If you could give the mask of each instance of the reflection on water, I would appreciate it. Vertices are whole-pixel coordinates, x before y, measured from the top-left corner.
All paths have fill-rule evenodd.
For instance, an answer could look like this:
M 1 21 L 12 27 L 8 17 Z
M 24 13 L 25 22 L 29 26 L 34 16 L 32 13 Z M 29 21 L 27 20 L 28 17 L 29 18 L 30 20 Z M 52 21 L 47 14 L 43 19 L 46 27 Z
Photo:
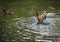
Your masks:
M 45 35 L 51 36 L 51 35 L 53 36 L 57 34 L 54 32 L 54 28 L 56 28 L 57 27 L 58 28 L 60 26 L 58 25 L 59 21 L 56 21 L 60 19 L 52 18 L 52 17 L 47 17 L 46 20 L 43 21 L 48 24 L 37 24 L 38 21 L 37 21 L 37 17 L 33 16 L 33 17 L 29 17 L 29 18 L 23 18 L 22 16 L 21 18 L 14 18 L 14 19 L 11 19 L 12 22 L 8 25 L 8 28 L 4 31 L 7 32 L 8 31 L 8 34 L 7 33 L 4 33 L 2 34 L 2 38 L 0 38 L 4 40 L 9 42 L 9 41 L 12 41 L 12 42 L 26 41 L 27 40 L 29 41 L 30 40 L 31 41 L 33 39 L 37 40 L 37 38 L 39 39 L 43 39 L 43 37 L 40 37 L 41 35 L 44 36 Z M 37 35 L 36 34 L 39 34 L 40 36 Z M 34 36 L 32 37 L 32 35 Z M 6 30 L 8 30 L 6 31 Z M 33 38 L 33 37 L 35 37 Z M 57 31 L 58 31 L 58 30 Z M 59 34 L 59 33 L 58 33 Z M 34 35 L 33 35 L 34 34 Z M 38 37 L 37 36 L 38 36 Z M 40 38 L 39 37 L 40 37 Z

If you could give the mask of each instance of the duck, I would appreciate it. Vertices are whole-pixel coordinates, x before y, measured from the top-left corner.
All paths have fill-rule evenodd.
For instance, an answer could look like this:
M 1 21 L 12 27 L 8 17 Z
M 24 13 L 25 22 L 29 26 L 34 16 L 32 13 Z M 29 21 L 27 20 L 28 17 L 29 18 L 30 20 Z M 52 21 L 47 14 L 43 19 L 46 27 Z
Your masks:
M 43 23 L 43 20 L 47 19 L 46 18 L 47 12 L 45 11 L 43 12 L 37 11 L 37 17 L 38 23 Z
M 43 12 L 37 11 L 37 17 L 38 23 L 44 23 L 44 20 L 49 17 L 50 17 L 50 18 L 55 16 L 56 13 L 50 13 L 46 11 L 41 11 Z
M 3 9 L 2 11 L 3 15 L 11 15 L 15 13 L 11 10 L 7 9 Z

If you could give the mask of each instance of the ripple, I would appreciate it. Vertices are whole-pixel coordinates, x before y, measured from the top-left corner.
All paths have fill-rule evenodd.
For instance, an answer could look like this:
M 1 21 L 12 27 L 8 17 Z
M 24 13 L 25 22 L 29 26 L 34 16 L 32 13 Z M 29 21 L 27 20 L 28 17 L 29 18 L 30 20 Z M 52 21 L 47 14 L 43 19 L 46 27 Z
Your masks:
M 33 29 L 36 31 L 40 31 L 38 32 L 44 35 L 48 35 L 50 31 L 48 30 L 51 30 L 56 27 L 56 20 L 58 20 L 60 19 L 58 17 L 58 19 L 55 17 L 56 18 L 50 17 L 48 17 L 43 21 L 47 24 L 37 24 L 38 20 L 37 21 L 37 17 L 33 16 L 28 18 L 22 18 L 24 17 L 20 18 L 15 18 L 11 20 L 16 21 L 11 24 L 15 25 L 18 29 L 20 29 L 25 27 Z M 31 31 L 29 30 L 24 30 L 29 32 Z M 33 33 L 35 33 L 34 31 Z M 51 14 L 52 14 L 52 13 L 51 12 Z M 54 14 L 54 13 L 53 12 L 53 14 Z M 37 35 L 37 32 L 36 33 Z

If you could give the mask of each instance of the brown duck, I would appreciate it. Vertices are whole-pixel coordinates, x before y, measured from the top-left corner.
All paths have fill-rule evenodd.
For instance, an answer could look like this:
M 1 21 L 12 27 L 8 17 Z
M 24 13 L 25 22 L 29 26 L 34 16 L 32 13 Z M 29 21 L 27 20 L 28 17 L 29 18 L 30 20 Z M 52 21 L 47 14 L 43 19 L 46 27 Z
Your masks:
M 46 17 L 47 12 L 45 11 L 43 12 L 37 11 L 36 15 L 37 14 L 38 23 L 43 23 L 43 20 L 47 18 Z
M 11 15 L 15 13 L 13 11 L 8 9 L 7 11 L 7 9 L 3 9 L 2 11 L 3 15 Z

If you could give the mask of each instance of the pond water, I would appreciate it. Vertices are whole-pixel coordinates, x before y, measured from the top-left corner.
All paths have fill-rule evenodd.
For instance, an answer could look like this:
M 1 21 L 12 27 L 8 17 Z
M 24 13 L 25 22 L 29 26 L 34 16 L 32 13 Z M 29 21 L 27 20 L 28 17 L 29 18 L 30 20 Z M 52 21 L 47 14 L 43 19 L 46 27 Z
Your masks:
M 0 33 L 2 35 L 0 36 L 2 41 L 5 42 L 40 42 L 38 41 L 43 42 L 59 42 L 60 40 L 60 15 L 57 14 L 60 13 L 57 9 L 58 12 L 54 12 L 57 10 L 53 7 L 50 7 L 47 1 L 40 1 L 42 2 L 36 1 L 21 1 L 12 3 L 8 3 L 8 1 L 6 2 L 9 4 L 5 5 L 4 3 L 4 7 L 7 7 L 8 9 L 11 8 L 12 8 L 12 9 L 15 13 L 15 14 L 8 16 L 4 16 L 0 13 L 1 14 L 0 17 L 1 15 L 0 20 L 0 24 L 1 22 L 0 27 L 1 27 L 0 30 L 2 28 L 1 32 L 3 33 Z M 44 21 L 45 24 L 40 24 L 36 23 L 38 22 L 36 15 L 35 17 L 35 9 L 36 9 L 40 10 L 38 9 L 45 10 L 46 7 L 46 10 L 50 13 L 48 14 L 52 14 L 48 16 L 47 17 Z M 44 2 L 45 4 L 46 5 L 43 4 Z M 47 36 L 46 38 L 44 37 Z M 50 36 L 52 37 L 49 37 Z
M 60 19 L 59 19 L 60 17 L 57 17 L 58 15 L 55 18 L 47 17 L 46 20 L 43 21 L 45 22 L 46 24 L 37 24 L 38 20 L 37 20 L 37 17 L 33 16 L 28 18 L 23 18 L 23 17 L 22 18 L 13 18 L 13 19 L 10 19 L 10 21 L 12 21 L 11 23 L 8 24 L 8 26 L 7 26 L 8 28 L 5 28 L 5 30 L 3 29 L 3 31 L 4 33 L 2 34 L 2 38 L 1 39 L 3 39 L 4 41 L 8 41 L 8 42 L 19 42 L 20 41 L 30 40 L 31 38 L 34 38 L 34 40 L 40 40 L 43 39 L 43 37 L 44 35 L 48 35 L 48 36 L 60 35 L 60 33 L 59 33 L 60 31 L 58 30 L 57 29 L 59 29 L 60 26 L 59 27 Z M 54 29 L 56 29 L 55 32 Z M 40 35 L 40 36 L 37 35 Z M 8 30 L 6 31 L 6 30 Z M 7 32 L 8 31 L 8 32 Z M 38 37 L 37 37 L 38 36 Z M 41 36 L 41 37 L 40 36 Z M 33 40 L 33 39 L 32 39 Z

